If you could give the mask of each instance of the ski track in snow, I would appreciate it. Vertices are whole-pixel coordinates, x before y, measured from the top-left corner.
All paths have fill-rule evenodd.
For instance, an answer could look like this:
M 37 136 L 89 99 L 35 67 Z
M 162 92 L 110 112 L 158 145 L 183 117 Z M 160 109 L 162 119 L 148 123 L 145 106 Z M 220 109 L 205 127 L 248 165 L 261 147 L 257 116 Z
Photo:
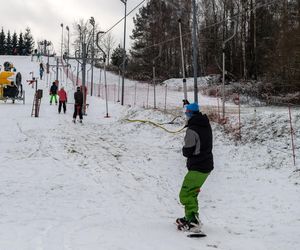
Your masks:
M 0 125 L 3 135 L 0 141 L 1 156 L 0 209 L 0 249 L 9 250 L 17 249 L 60 250 L 91 250 L 95 249 L 124 250 L 212 249 L 227 250 L 243 249 L 270 250 L 298 249 L 300 245 L 299 235 L 300 223 L 299 175 L 293 169 L 290 157 L 286 157 L 254 140 L 255 136 L 262 134 L 264 143 L 275 142 L 278 148 L 284 145 L 279 137 L 286 132 L 279 125 L 275 131 L 252 130 L 245 139 L 246 143 L 233 143 L 218 125 L 213 124 L 214 142 L 215 169 L 203 187 L 199 198 L 201 219 L 204 223 L 204 230 L 208 237 L 201 239 L 188 239 L 182 232 L 178 232 L 173 223 L 176 218 L 183 215 L 183 210 L 178 200 L 178 194 L 183 177 L 186 172 L 184 159 L 181 155 L 181 149 L 184 133 L 171 134 L 147 124 L 125 122 L 124 118 L 156 120 L 162 122 L 170 121 L 173 116 L 157 111 L 123 107 L 110 103 L 111 119 L 104 119 L 105 109 L 104 101 L 97 98 L 90 98 L 90 106 L 83 124 L 72 124 L 73 105 L 67 105 L 67 114 L 57 114 L 57 105 L 49 106 L 45 81 L 40 81 L 40 86 L 44 88 L 44 95 L 39 119 L 30 117 L 33 92 L 25 83 L 27 104 L 0 104 L 0 112 L 5 119 L 0 119 Z M 25 79 L 33 69 L 38 70 L 38 65 L 23 57 L 1 57 L 1 62 L 10 59 L 22 73 Z M 172 129 L 180 127 L 183 118 L 175 125 L 167 125 Z M 67 87 L 70 100 L 73 90 L 70 83 Z M 280 135 L 276 140 L 272 139 L 271 133 Z M 300 145 L 298 137 L 295 145 Z

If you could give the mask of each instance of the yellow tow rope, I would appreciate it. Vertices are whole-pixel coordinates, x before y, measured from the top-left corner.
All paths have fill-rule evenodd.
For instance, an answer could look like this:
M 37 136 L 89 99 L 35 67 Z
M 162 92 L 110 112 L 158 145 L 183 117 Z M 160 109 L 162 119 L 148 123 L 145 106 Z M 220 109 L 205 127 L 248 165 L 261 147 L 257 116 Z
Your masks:
M 149 120 L 139 120 L 125 119 L 126 121 L 131 122 L 135 122 L 148 123 L 152 125 L 160 128 L 164 130 L 169 133 L 175 133 L 173 134 L 181 132 L 185 127 L 185 126 L 180 129 L 176 131 L 173 131 L 169 130 L 162 126 L 161 125 Z

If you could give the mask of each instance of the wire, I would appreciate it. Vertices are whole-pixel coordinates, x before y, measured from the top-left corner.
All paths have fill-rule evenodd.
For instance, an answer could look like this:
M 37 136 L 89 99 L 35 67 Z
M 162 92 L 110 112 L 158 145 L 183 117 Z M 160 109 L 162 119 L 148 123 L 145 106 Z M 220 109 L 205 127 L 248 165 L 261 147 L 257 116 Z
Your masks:
M 178 118 L 182 116 L 177 116 L 173 118 L 170 122 L 162 123 L 156 123 L 160 125 L 170 124 L 174 124 L 174 121 Z
M 121 19 L 110 28 L 102 35 L 104 36 L 114 28 L 121 22 L 126 18 L 124 16 L 122 19 Z M 130 11 L 126 14 L 126 17 L 128 16 L 147 0 L 143 0 L 138 4 Z
M 169 130 L 162 126 L 161 125 L 149 120 L 137 120 L 139 119 L 133 120 L 129 119 L 125 119 L 125 121 L 131 122 L 135 122 L 148 123 L 152 125 L 160 128 L 164 130 L 169 133 L 173 133 L 173 134 L 181 132 L 186 126 L 185 126 L 180 129 L 176 131 L 173 131 Z
M 249 10 L 245 10 L 237 14 L 232 17 L 233 18 L 237 17 L 247 12 L 251 12 L 262 7 L 269 6 L 279 1 L 275 0 L 264 4 L 260 4 Z M 178 39 L 181 37 L 179 36 L 175 37 L 152 45 L 141 49 L 147 49 L 164 44 Z M 203 31 L 204 30 L 218 25 L 224 22 L 227 18 L 212 24 L 203 28 L 199 29 L 199 31 Z M 103 34 L 103 36 L 104 36 L 113 29 L 121 22 L 125 19 L 125 17 L 123 17 Z M 142 0 L 141 2 L 134 7 L 131 11 L 126 14 L 126 17 L 128 16 L 147 0 Z M 187 33 L 182 35 L 182 38 L 191 34 L 191 32 L 189 32 Z

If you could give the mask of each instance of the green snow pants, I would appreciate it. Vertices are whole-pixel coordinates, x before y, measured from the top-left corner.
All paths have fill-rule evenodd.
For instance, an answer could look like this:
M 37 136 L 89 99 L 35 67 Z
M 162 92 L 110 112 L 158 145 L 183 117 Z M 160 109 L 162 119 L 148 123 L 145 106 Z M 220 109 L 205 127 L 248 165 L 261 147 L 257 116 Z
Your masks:
M 185 218 L 190 221 L 195 220 L 196 215 L 198 218 L 198 202 L 197 197 L 200 191 L 200 189 L 203 184 L 210 173 L 203 173 L 196 171 L 189 171 L 186 175 L 183 182 L 180 192 L 179 196 L 181 204 L 185 207 Z
M 57 95 L 55 94 L 56 95 L 51 95 L 50 98 L 50 104 L 52 104 L 53 98 L 55 102 L 57 105 Z

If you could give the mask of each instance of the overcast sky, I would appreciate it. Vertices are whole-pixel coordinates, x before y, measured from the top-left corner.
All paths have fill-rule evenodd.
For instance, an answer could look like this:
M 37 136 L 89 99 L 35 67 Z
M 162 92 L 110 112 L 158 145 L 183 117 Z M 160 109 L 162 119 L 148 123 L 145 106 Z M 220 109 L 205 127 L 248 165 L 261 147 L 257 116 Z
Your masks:
M 56 52 L 59 53 L 60 49 L 62 29 L 60 25 L 63 23 L 64 27 L 68 25 L 70 28 L 70 35 L 74 32 L 73 28 L 73 24 L 80 19 L 88 20 L 92 15 L 95 19 L 96 23 L 100 26 L 103 31 L 107 30 L 120 20 L 124 15 L 124 4 L 119 0 L 12 0 L 1 4 L 0 11 L 0 24 L 3 28 L 6 34 L 9 29 L 12 34 L 15 30 L 18 34 L 25 31 L 26 27 L 30 28 L 35 41 L 47 39 L 53 42 Z M 123 22 L 122 22 L 112 30 L 112 33 L 116 39 L 117 43 L 123 43 Z M 130 35 L 133 28 L 132 18 L 134 17 L 138 10 L 137 10 L 127 18 L 128 22 L 127 31 L 128 36 Z M 128 12 L 141 2 L 143 0 L 127 0 L 127 8 Z M 131 42 L 127 39 L 128 44 Z M 66 30 L 64 29 L 66 35 Z

